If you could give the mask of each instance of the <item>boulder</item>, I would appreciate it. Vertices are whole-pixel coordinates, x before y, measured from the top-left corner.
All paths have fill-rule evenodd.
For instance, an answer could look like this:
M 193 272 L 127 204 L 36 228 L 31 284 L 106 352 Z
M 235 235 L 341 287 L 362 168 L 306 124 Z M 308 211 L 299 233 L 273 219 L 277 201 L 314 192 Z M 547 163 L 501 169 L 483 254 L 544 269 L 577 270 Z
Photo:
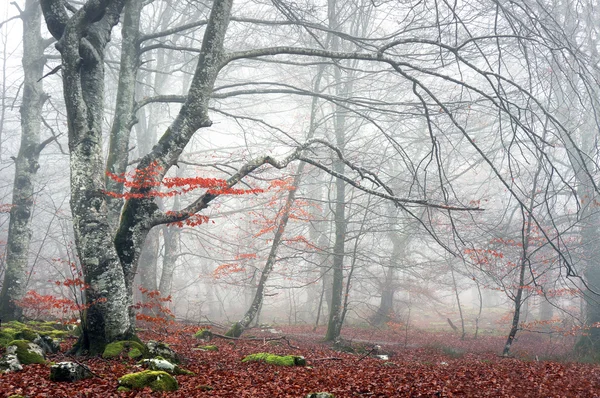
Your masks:
M 6 350 L 6 354 L 11 354 L 16 355 L 20 363 L 24 365 L 33 364 L 33 363 L 42 364 L 46 363 L 44 356 L 44 352 L 40 346 L 36 344 L 26 340 L 14 340 L 8 344 Z
M 193 375 L 194 373 L 182 368 L 175 364 L 173 364 L 167 360 L 161 357 L 150 359 L 145 359 L 140 362 L 142 366 L 151 370 L 164 371 L 170 374 L 181 375 Z
M 144 345 L 136 341 L 128 340 L 124 340 L 111 343 L 106 346 L 102 356 L 103 358 L 108 359 L 122 356 L 126 354 L 129 358 L 136 359 L 146 356 L 148 350 Z
M 85 366 L 77 363 L 71 362 L 61 362 L 51 366 L 50 377 L 50 381 L 61 382 L 72 382 L 81 380 L 93 377 L 93 373 Z
M 201 328 L 203 329 L 199 329 L 194 335 L 195 338 L 204 340 L 209 341 L 212 339 L 212 333 L 209 329 L 205 328 Z
M 0 373 L 8 373 L 17 371 L 21 371 L 23 368 L 16 355 L 14 354 L 8 354 L 1 358 L 0 359 Z
M 178 354 L 170 348 L 168 344 L 162 342 L 158 342 L 151 340 L 146 343 L 149 352 L 151 357 L 161 357 L 172 363 L 178 363 L 180 362 Z
M 147 370 L 140 372 L 127 374 L 118 379 L 120 391 L 126 391 L 136 389 L 143 389 L 148 387 L 153 391 L 174 391 L 178 389 L 178 384 L 175 378 L 165 371 L 157 371 Z
M 32 341 L 43 349 L 44 354 L 52 353 L 52 354 L 56 353 L 60 351 L 60 342 L 47 335 L 41 335 Z

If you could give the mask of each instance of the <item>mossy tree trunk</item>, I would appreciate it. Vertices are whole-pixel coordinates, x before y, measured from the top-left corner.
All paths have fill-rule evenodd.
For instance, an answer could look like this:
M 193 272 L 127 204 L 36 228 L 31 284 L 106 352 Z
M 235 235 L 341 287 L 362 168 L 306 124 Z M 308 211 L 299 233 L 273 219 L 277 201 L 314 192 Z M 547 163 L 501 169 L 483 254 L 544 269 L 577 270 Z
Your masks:
M 156 215 L 158 210 L 152 199 L 144 195 L 150 188 L 142 187 L 134 191 L 144 197 L 126 200 L 116 235 L 110 223 L 105 188 L 102 142 L 103 94 L 104 82 L 104 51 L 125 4 L 125 0 L 89 0 L 70 17 L 62 0 L 41 0 L 42 8 L 49 31 L 58 41 L 57 47 L 61 55 L 64 93 L 68 119 L 71 180 L 71 205 L 77 250 L 82 265 L 85 282 L 90 286 L 86 291 L 86 309 L 83 321 L 83 334 L 77 349 L 94 354 L 102 352 L 107 343 L 130 338 L 134 331 L 131 316 L 132 284 L 141 248 L 150 229 L 155 225 L 175 221 L 176 216 Z M 161 171 L 155 178 L 159 181 L 175 162 L 197 129 L 212 125 L 208 115 L 208 102 L 222 61 L 223 43 L 232 4 L 231 0 L 218 1 L 214 3 L 205 33 L 197 67 L 186 100 L 174 122 L 149 154 L 144 157 L 137 168 L 144 171 L 152 164 L 160 165 Z M 208 194 L 197 206 L 197 211 L 207 206 L 214 196 Z M 240 174 L 232 185 L 246 174 Z M 254 170 L 259 165 L 253 166 L 247 172 Z

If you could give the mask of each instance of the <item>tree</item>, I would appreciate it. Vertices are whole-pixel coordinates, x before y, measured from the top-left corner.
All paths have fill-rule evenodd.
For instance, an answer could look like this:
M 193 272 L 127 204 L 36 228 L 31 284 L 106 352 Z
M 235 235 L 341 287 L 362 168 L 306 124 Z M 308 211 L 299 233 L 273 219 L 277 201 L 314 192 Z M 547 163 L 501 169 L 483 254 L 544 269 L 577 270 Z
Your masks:
M 19 16 L 23 23 L 23 50 L 22 65 L 24 74 L 22 103 L 20 108 L 21 120 L 21 139 L 19 152 L 15 160 L 15 172 L 7 244 L 6 269 L 0 297 L 0 318 L 6 320 L 21 319 L 22 311 L 16 303 L 24 297 L 25 293 L 31 237 L 31 219 L 34 200 L 34 180 L 39 168 L 39 156 L 44 147 L 54 139 L 54 137 L 41 142 L 40 133 L 42 107 L 47 97 L 43 90 L 43 68 L 45 64 L 44 50 L 51 42 L 41 36 L 41 10 L 38 2 L 34 0 L 27 0 Z

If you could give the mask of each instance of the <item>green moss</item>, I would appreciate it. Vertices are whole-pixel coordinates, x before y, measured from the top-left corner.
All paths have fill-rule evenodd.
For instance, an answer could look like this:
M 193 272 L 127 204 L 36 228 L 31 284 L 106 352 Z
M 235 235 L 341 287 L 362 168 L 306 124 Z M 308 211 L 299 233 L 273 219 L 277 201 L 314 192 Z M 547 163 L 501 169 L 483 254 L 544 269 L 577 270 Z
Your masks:
M 231 328 L 224 334 L 229 337 L 233 337 L 237 338 L 241 336 L 244 330 L 242 326 L 238 321 L 231 326 Z
M 14 394 L 7 397 L 8 398 L 26 398 L 22 395 L 18 394 Z
M 106 346 L 104 351 L 102 355 L 103 358 L 108 359 L 118 357 L 126 353 L 127 353 L 130 358 L 138 358 L 147 355 L 147 350 L 145 346 L 138 342 L 127 340 L 110 343 Z
M 117 392 L 130 392 L 131 390 L 130 388 L 122 386 L 120 386 L 117 388 Z
M 212 337 L 212 333 L 209 329 L 205 328 L 201 328 L 203 329 L 198 330 L 194 335 L 195 338 L 202 339 L 209 339 Z
M 8 343 L 14 340 L 15 340 L 15 334 L 13 333 L 8 332 L 8 328 L 4 330 L 0 330 L 0 345 L 5 347 Z
M 39 335 L 38 333 L 28 328 L 23 328 L 23 329 L 16 333 L 15 335 L 15 339 L 18 340 L 27 340 L 32 342 L 33 341 L 40 336 Z
M 174 391 L 178 389 L 178 383 L 174 377 L 163 371 L 157 371 L 147 370 L 140 372 L 127 374 L 118 379 L 120 386 L 132 389 L 142 389 L 149 386 L 153 391 Z
M 27 327 L 27 325 L 18 321 L 10 321 L 6 323 L 6 326 L 19 330 L 20 330 Z
M 217 351 L 219 350 L 217 346 L 213 345 L 207 345 L 198 347 L 200 349 L 206 351 Z
M 129 352 L 128 354 L 129 358 L 134 359 L 138 358 L 143 357 L 143 353 L 137 348 L 132 348 Z
M 24 340 L 15 340 L 7 344 L 7 346 L 17 346 L 16 353 L 18 359 L 23 365 L 34 364 L 46 364 L 44 357 L 34 352 L 31 352 L 29 347 L 30 341 Z
M 212 386 L 208 385 L 201 385 L 196 388 L 202 391 L 211 391 L 215 389 Z
M 246 356 L 242 360 L 242 362 L 246 362 L 259 361 L 265 362 L 269 364 L 280 366 L 306 366 L 306 360 L 301 356 L 296 356 L 292 355 L 282 356 L 277 355 L 268 353 L 257 353 Z
M 43 331 L 37 332 L 42 336 L 46 336 L 50 337 L 54 339 L 61 339 L 66 337 L 70 334 L 69 333 L 68 331 L 58 330 L 54 330 L 50 331 Z
M 316 393 L 310 393 L 304 398 L 335 398 L 335 395 L 331 393 L 325 392 L 318 392 Z

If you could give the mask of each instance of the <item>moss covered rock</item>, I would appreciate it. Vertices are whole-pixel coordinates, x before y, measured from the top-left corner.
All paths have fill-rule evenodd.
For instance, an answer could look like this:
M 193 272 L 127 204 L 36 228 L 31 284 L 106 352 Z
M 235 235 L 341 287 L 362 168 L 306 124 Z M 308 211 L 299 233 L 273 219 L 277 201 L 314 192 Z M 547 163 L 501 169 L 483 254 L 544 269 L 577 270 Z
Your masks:
M 132 390 L 135 389 L 142 389 L 148 387 L 155 391 L 174 391 L 178 389 L 178 384 L 175 378 L 165 371 L 157 371 L 147 370 L 140 372 L 127 374 L 118 379 L 119 385 Z
M 0 330 L 0 345 L 6 347 L 7 344 L 14 340 L 15 340 L 15 333 L 10 331 L 10 329 L 3 329 L 5 330 Z
M 23 328 L 15 334 L 15 340 L 27 340 L 31 342 L 32 342 L 40 336 L 38 333 L 33 330 L 29 328 Z
M 231 327 L 225 334 L 225 335 L 229 337 L 233 337 L 237 338 L 241 336 L 244 330 L 243 326 L 239 323 L 241 322 L 235 322 Z
M 247 362 L 260 361 L 265 362 L 269 364 L 280 366 L 306 366 L 306 361 L 304 357 L 300 356 L 289 355 L 283 356 L 267 353 L 257 353 L 246 356 L 242 360 L 242 362 Z
M 325 392 L 318 392 L 314 393 L 311 393 L 307 394 L 305 398 L 335 398 L 335 395 L 331 393 Z
M 140 358 L 147 355 L 147 348 L 142 344 L 138 342 L 129 340 L 124 340 L 111 343 L 106 346 L 102 357 L 106 359 L 114 358 L 126 355 L 133 359 Z
M 162 342 L 158 342 L 151 340 L 147 342 L 147 346 L 150 356 L 155 357 L 160 357 L 165 359 L 173 363 L 179 363 L 179 356 L 174 350 L 170 348 L 168 344 Z
M 194 375 L 194 373 L 178 366 L 161 357 L 150 359 L 145 359 L 139 362 L 141 365 L 151 370 L 155 370 L 164 371 L 171 374 L 178 375 Z
M 209 340 L 212 338 L 212 333 L 209 329 L 205 328 L 201 328 L 203 329 L 199 329 L 194 335 L 194 337 L 198 339 Z
M 38 345 L 26 340 L 14 340 L 7 345 L 6 353 L 16 355 L 20 363 L 24 365 L 33 364 L 33 363 L 42 364 L 46 363 L 45 359 L 43 355 L 43 350 Z

